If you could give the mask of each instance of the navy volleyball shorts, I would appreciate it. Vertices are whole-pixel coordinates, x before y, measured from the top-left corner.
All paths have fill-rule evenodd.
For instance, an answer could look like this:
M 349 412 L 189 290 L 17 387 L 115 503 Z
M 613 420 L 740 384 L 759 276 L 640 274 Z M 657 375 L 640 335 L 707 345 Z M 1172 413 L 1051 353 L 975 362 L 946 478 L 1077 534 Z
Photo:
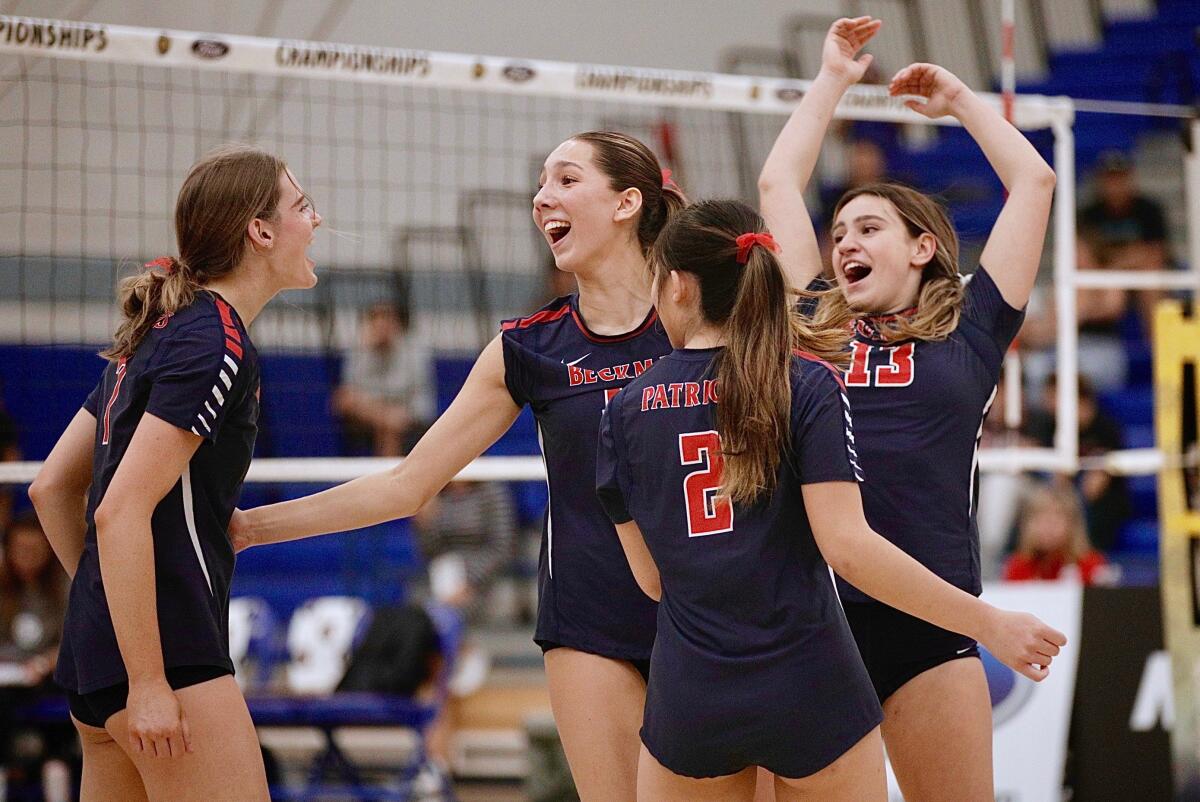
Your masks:
M 953 660 L 979 656 L 978 642 L 969 637 L 945 630 L 877 601 L 858 602 L 844 601 L 843 607 L 866 668 L 881 704 L 907 682 L 926 671 Z

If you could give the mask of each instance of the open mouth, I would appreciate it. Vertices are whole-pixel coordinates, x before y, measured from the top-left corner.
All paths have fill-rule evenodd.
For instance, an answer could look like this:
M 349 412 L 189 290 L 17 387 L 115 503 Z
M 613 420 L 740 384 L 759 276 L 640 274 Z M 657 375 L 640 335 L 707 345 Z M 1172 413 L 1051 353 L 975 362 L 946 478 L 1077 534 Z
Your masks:
M 545 222 L 544 229 L 545 233 L 550 239 L 552 245 L 555 245 L 562 241 L 569 233 L 572 225 L 566 221 L 556 220 Z
M 859 262 L 848 262 L 843 267 L 843 272 L 846 278 L 848 284 L 853 285 L 867 277 L 872 272 L 872 268 Z

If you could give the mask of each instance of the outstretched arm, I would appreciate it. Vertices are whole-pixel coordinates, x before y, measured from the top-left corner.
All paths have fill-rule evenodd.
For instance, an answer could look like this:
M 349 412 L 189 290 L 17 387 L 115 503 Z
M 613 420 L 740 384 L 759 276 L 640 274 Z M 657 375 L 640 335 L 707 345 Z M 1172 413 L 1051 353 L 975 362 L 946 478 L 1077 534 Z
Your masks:
M 980 263 L 986 266 L 1006 302 L 1014 308 L 1023 308 L 1028 301 L 1040 261 L 1053 198 L 1055 174 L 1022 133 L 949 71 L 932 64 L 916 63 L 903 69 L 893 78 L 889 88 L 891 95 L 917 95 L 928 99 L 924 101 L 908 100 L 905 105 L 924 116 L 935 118 L 948 114 L 959 120 L 978 144 L 1008 192 L 1008 196 L 981 255 Z
M 498 335 L 482 352 L 458 396 L 407 456 L 397 466 L 303 498 L 234 513 L 229 532 L 236 549 L 364 527 L 414 514 L 470 462 L 480 455 L 512 425 L 520 411 L 507 390 L 501 340 Z
M 804 191 L 810 180 L 835 109 L 847 88 L 861 79 L 873 58 L 868 54 L 855 58 L 858 53 L 880 28 L 881 22 L 868 16 L 853 19 L 841 18 L 833 24 L 825 39 L 821 70 L 777 138 L 760 174 L 758 185 L 761 211 L 769 229 L 781 247 L 780 260 L 790 285 L 795 289 L 804 289 L 821 271 L 821 258 L 818 243 L 804 199 Z
M 945 629 L 963 634 L 982 642 L 997 659 L 1036 682 L 1046 677 L 1053 658 L 1066 642 L 1066 637 L 1029 614 L 1002 611 L 947 583 L 870 528 L 864 517 L 859 488 L 852 482 L 827 482 L 802 485 L 802 492 L 815 538 L 823 555 L 835 572 L 873 598 Z

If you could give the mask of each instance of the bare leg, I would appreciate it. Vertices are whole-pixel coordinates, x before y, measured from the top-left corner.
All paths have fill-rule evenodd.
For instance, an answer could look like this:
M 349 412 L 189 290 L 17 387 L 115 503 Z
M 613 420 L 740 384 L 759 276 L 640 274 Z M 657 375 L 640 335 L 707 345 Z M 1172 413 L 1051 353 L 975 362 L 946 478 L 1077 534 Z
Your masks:
M 813 775 L 798 779 L 776 777 L 775 788 L 777 802 L 800 802 L 804 800 L 819 800 L 823 802 L 886 802 L 887 788 L 882 746 L 879 728 L 875 728 L 832 763 Z
M 660 764 L 643 745 L 640 749 L 637 783 L 637 799 L 641 802 L 751 802 L 755 795 L 756 767 L 749 767 L 735 774 L 717 778 L 697 779 L 676 774 Z
M 637 775 L 641 725 L 646 691 L 645 682 L 636 669 L 626 661 L 612 659 L 559 646 L 545 653 L 545 663 L 553 715 L 581 802 L 634 802 L 637 794 Z
M 224 676 L 176 691 L 188 721 L 192 737 L 193 751 L 180 757 L 162 758 L 131 750 L 126 727 L 127 713 L 124 709 L 110 717 L 105 729 L 137 768 L 151 802 L 208 802 L 218 799 L 240 802 L 270 802 L 260 745 L 244 699 L 232 676 Z
M 775 776 L 768 771 L 760 767 L 757 773 L 757 782 L 754 802 L 776 802 L 775 789 Z
M 147 796 L 142 781 L 133 763 L 107 731 L 81 723 L 72 717 L 72 721 L 79 733 L 83 756 L 83 767 L 80 798 L 81 802 L 146 802 Z
M 980 802 L 994 800 L 992 761 L 992 729 L 990 697 L 981 660 L 965 658 L 945 663 L 919 675 L 896 691 L 884 704 L 885 718 L 882 728 L 889 757 L 905 799 L 911 802 Z

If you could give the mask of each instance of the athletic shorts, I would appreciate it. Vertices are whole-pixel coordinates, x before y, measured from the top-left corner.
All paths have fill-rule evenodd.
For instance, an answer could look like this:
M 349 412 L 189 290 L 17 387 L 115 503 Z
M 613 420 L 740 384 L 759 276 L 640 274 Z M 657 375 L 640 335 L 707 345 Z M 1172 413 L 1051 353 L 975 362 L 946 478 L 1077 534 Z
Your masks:
M 126 707 L 129 690 L 127 681 L 83 694 L 68 691 L 68 701 L 71 714 L 77 720 L 86 725 L 103 729 L 107 720 L 113 715 Z M 181 666 L 166 669 L 165 673 L 168 684 L 175 691 L 215 679 L 232 673 L 226 668 L 218 666 Z
M 881 704 L 907 682 L 926 671 L 953 660 L 979 656 L 978 643 L 969 637 L 942 629 L 877 601 L 858 602 L 844 601 L 843 607 L 866 668 Z
M 650 659 L 624 659 L 624 661 L 629 663 L 643 678 L 648 684 L 650 672 Z M 564 644 L 543 640 L 538 640 L 537 643 L 542 649 L 543 654 L 553 649 L 566 647 Z M 621 658 L 609 658 L 612 659 L 623 659 Z

